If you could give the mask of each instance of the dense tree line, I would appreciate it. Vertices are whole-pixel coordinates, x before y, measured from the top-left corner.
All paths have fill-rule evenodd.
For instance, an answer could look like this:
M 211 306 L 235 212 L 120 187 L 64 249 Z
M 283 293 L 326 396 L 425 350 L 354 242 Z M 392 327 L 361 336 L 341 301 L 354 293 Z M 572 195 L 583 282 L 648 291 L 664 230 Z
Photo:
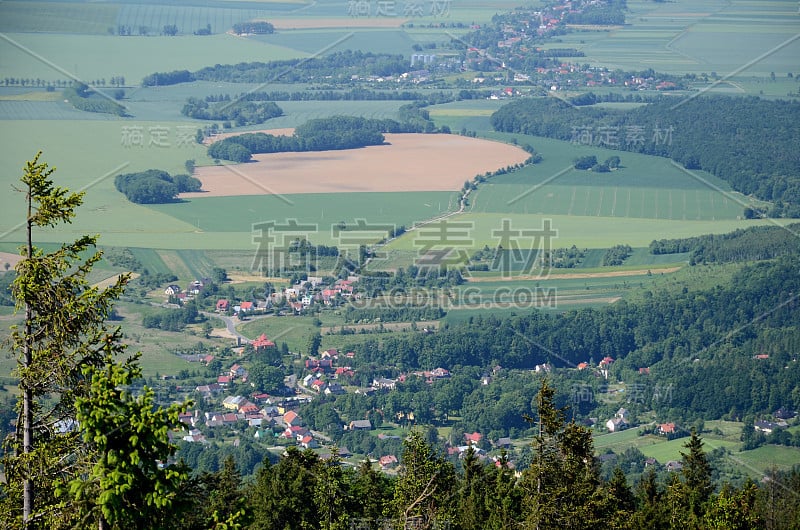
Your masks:
M 152 169 L 141 172 L 118 175 L 115 179 L 115 188 L 124 194 L 132 202 L 143 204 L 150 204 L 170 202 L 174 200 L 179 193 L 201 191 L 201 182 L 197 179 L 188 175 L 181 174 L 172 176 L 161 170 Z
M 200 80 L 217 82 L 258 83 L 277 81 L 284 83 L 316 82 L 329 76 L 338 79 L 350 79 L 352 75 L 377 75 L 382 76 L 399 74 L 408 70 L 408 60 L 402 55 L 385 54 L 348 50 L 308 58 L 272 61 L 266 63 L 260 62 L 240 63 L 233 65 L 216 65 L 192 72 L 186 70 L 151 74 L 145 77 L 142 82 L 143 86 L 161 86 Z
M 431 307 L 427 307 L 417 308 L 411 307 L 364 309 L 358 309 L 351 306 L 347 306 L 344 313 L 345 322 L 352 323 L 374 321 L 394 322 L 411 321 L 438 320 L 446 314 L 441 308 Z
M 270 119 L 283 115 L 283 111 L 278 105 L 271 101 L 239 100 L 232 102 L 221 102 L 211 105 L 206 101 L 198 98 L 190 97 L 180 112 L 186 116 L 194 119 L 231 121 L 238 127 L 263 123 Z
M 568 13 L 565 20 L 567 24 L 590 25 L 623 25 L 625 21 L 624 9 L 626 9 L 626 0 L 612 0 L 598 5 L 591 5 L 584 8 L 578 12 Z
M 198 311 L 195 303 L 186 303 L 179 309 L 166 309 L 151 313 L 144 316 L 142 323 L 145 328 L 155 328 L 167 331 L 182 331 L 188 325 L 206 320 Z
M 271 23 L 264 21 L 250 21 L 246 22 L 238 23 L 233 24 L 232 29 L 234 33 L 238 35 L 247 34 L 270 34 L 274 33 L 274 27 Z
M 176 70 L 178 71 L 166 72 L 159 72 L 147 75 L 142 81 L 142 86 L 146 87 L 151 86 L 164 86 L 195 81 L 193 74 L 187 70 Z
M 706 263 L 719 263 L 766 260 L 796 253 L 797 241 L 796 233 L 800 230 L 800 224 L 795 223 L 785 226 L 759 226 L 736 230 L 726 234 L 713 234 L 680 239 L 665 239 L 652 241 L 649 246 L 650 252 L 655 255 L 681 253 L 690 253 L 689 264 Z
M 428 99 L 428 94 L 411 91 L 383 90 L 372 90 L 364 88 L 353 88 L 348 90 L 311 90 L 290 92 L 286 91 L 255 92 L 238 95 L 235 99 L 250 100 L 293 101 L 412 101 L 424 99 Z
M 728 182 L 735 190 L 775 203 L 769 215 L 790 217 L 800 215 L 800 155 L 794 147 L 800 143 L 800 129 L 795 125 L 800 117 L 800 102 L 741 97 L 712 96 L 708 97 L 691 97 L 680 100 L 667 97 L 639 108 L 621 111 L 588 107 L 577 108 L 556 98 L 520 99 L 506 105 L 492 115 L 491 121 L 495 130 L 521 133 L 575 141 L 671 158 L 688 169 L 705 170 Z M 761 123 L 771 123 L 771 134 L 764 134 Z M 611 139 L 602 134 L 603 130 L 613 132 Z M 582 130 L 593 134 L 584 140 Z
M 247 133 L 226 138 L 209 146 L 208 153 L 211 158 L 244 162 L 250 160 L 252 154 L 264 153 L 317 151 L 350 149 L 382 144 L 385 139 L 382 133 L 411 132 L 418 132 L 413 125 L 386 119 L 372 119 L 348 116 L 336 116 L 328 118 L 313 119 L 297 127 L 292 136 L 279 136 L 262 133 Z
M 113 114 L 119 116 L 127 116 L 126 108 L 115 102 L 109 97 L 105 97 L 98 94 L 86 85 L 82 83 L 77 83 L 72 86 L 65 89 L 62 94 L 64 98 L 74 107 L 78 110 L 89 112 Z

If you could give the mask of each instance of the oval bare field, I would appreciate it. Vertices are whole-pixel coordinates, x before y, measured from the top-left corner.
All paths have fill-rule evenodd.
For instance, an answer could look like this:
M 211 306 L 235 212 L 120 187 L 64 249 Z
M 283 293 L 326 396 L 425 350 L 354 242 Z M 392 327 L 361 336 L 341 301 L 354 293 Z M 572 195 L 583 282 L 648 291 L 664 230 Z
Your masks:
M 254 155 L 254 162 L 236 165 L 197 167 L 193 175 L 203 183 L 203 192 L 182 194 L 181 198 L 248 195 L 358 192 L 443 191 L 457 191 L 467 181 L 480 174 L 524 162 L 530 155 L 519 147 L 499 142 L 448 134 L 386 134 L 386 144 L 358 149 L 336 151 L 276 153 Z

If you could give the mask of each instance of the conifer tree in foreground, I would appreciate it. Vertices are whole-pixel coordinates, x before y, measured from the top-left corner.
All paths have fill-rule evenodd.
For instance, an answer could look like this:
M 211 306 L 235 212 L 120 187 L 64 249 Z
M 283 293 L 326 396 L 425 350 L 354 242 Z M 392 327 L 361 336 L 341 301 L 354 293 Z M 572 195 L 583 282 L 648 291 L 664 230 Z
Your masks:
M 24 313 L 22 324 L 12 329 L 11 342 L 16 354 L 19 392 L 16 431 L 4 443 L 2 462 L 6 480 L 0 496 L 0 519 L 7 528 L 60 528 L 73 527 L 126 528 L 131 520 L 148 520 L 147 527 L 158 527 L 158 514 L 168 507 L 185 472 L 165 465 L 175 448 L 167 440 L 167 430 L 176 424 L 179 408 L 155 409 L 152 391 L 146 390 L 137 398 L 121 390 L 140 376 L 136 355 L 121 364 L 115 358 L 123 352 L 120 329 L 109 330 L 105 324 L 113 303 L 122 293 L 128 277 L 122 274 L 112 286 L 102 290 L 91 286 L 86 279 L 94 264 L 102 258 L 99 251 L 83 256 L 96 245 L 96 236 L 83 236 L 48 253 L 34 245 L 34 231 L 70 223 L 84 196 L 55 185 L 52 168 L 40 160 L 40 153 L 31 161 L 27 162 L 21 180 L 26 202 L 25 239 L 12 288 L 17 310 Z

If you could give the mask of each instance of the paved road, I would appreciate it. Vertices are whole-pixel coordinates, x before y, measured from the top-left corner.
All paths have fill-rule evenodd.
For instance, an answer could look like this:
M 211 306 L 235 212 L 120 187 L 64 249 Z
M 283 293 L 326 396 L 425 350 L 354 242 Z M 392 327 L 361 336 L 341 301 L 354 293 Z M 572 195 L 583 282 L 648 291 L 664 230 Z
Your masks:
M 234 337 L 238 337 L 242 342 L 243 344 L 250 343 L 251 340 L 238 332 L 236 328 L 236 324 L 243 322 L 236 317 L 229 316 L 218 313 L 216 313 L 201 311 L 200 313 L 207 317 L 221 319 L 225 324 L 227 329 Z M 268 315 L 255 315 L 247 317 L 249 322 L 256 319 L 267 318 L 274 315 L 266 314 Z
M 237 317 L 233 317 L 217 313 L 205 312 L 200 312 L 205 316 L 211 318 L 215 318 L 219 319 L 223 321 L 229 333 L 241 340 L 243 344 L 249 343 L 250 339 L 241 334 L 237 331 L 236 326 L 238 319 Z

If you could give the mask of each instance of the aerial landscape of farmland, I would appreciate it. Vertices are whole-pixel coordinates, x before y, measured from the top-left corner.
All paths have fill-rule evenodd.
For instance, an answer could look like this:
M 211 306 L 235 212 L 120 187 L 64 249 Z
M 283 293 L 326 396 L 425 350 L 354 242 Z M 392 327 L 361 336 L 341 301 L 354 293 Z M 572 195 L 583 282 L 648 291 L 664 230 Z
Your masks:
M 0 1 L 0 321 L 0 435 L 0 518 L 14 528 L 542 528 L 800 528 L 800 310 L 800 76 L 800 13 L 794 0 L 135 0 Z

